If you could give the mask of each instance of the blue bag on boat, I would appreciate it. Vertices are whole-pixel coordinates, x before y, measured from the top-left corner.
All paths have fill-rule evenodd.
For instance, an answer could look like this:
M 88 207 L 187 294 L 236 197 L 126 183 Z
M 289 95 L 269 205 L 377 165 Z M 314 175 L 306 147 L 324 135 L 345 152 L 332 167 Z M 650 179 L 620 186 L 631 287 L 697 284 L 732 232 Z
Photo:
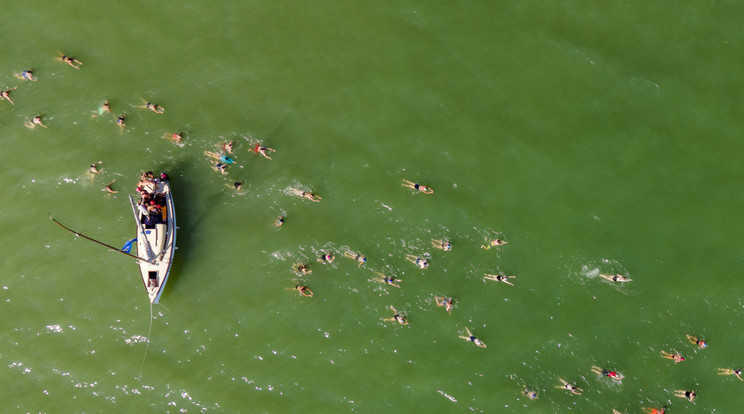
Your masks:
M 121 251 L 126 253 L 130 253 L 131 251 L 132 244 L 137 241 L 137 238 L 135 238 L 131 240 L 125 243 L 126 244 L 122 247 Z

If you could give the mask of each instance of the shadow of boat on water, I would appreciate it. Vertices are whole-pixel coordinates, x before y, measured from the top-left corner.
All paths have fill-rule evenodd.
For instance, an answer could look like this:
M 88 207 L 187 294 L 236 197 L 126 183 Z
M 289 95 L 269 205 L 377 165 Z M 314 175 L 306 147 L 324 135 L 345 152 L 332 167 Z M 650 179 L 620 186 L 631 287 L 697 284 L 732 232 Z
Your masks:
M 183 161 L 173 165 L 162 165 L 160 171 L 168 173 L 173 197 L 177 223 L 176 244 L 176 250 L 166 287 L 161 298 L 167 300 L 177 293 L 184 286 L 185 276 L 193 274 L 183 270 L 188 268 L 192 258 L 201 256 L 193 249 L 199 250 L 199 246 L 196 242 L 195 231 L 203 220 L 209 215 L 211 210 L 204 206 L 211 206 L 222 196 L 218 193 L 206 198 L 198 189 L 200 184 L 193 172 L 192 166 Z
M 174 166 L 162 166 L 160 170 L 168 174 L 173 196 L 175 213 L 177 225 L 176 242 L 176 250 L 167 283 L 161 299 L 170 297 L 172 293 L 178 290 L 179 283 L 182 279 L 182 270 L 188 263 L 193 244 L 192 230 L 203 217 L 195 217 L 195 212 L 188 200 L 194 200 L 196 184 L 191 177 L 188 166 L 182 162 Z

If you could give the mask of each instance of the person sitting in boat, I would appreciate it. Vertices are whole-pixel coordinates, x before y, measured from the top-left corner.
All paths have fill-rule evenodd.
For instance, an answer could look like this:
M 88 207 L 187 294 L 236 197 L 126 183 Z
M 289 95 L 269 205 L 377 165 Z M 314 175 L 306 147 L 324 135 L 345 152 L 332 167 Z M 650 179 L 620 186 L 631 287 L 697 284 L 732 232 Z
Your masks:
M 150 216 L 154 216 L 157 217 L 161 216 L 161 207 L 153 200 L 154 201 L 150 201 L 150 203 L 147 208 L 150 214 Z
M 156 224 L 156 220 L 154 215 L 147 215 L 142 222 L 143 225 L 148 226 L 153 226 Z
M 155 194 L 152 198 L 156 205 L 160 206 L 161 207 L 165 207 L 166 205 L 166 199 L 164 194 L 160 193 L 156 194 Z
M 149 217 L 150 213 L 148 209 L 147 206 L 149 202 L 147 202 L 143 199 L 140 203 L 137 204 L 138 211 L 140 212 L 141 216 Z
M 147 178 L 142 177 L 140 180 L 137 187 L 139 192 L 144 191 L 145 191 L 150 194 L 154 193 L 157 187 L 157 185 L 154 180 Z
M 152 195 L 147 192 L 147 191 L 140 189 L 139 192 L 141 197 L 140 200 L 140 204 L 142 204 L 146 206 L 149 205 L 149 204 L 152 199 Z

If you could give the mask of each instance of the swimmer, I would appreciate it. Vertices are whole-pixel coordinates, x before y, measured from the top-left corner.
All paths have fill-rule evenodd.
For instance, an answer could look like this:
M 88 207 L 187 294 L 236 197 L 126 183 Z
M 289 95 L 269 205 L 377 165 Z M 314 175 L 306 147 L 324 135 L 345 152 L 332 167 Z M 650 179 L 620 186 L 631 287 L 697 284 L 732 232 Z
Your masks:
M 525 388 L 522 392 L 522 394 L 529 398 L 529 399 L 534 400 L 538 399 L 538 395 L 537 392 L 534 391 L 527 388 Z
M 295 288 L 300 294 L 306 297 L 311 297 L 313 296 L 313 292 L 306 286 L 296 285 Z
M 447 312 L 451 313 L 453 306 L 453 298 L 437 297 L 435 297 L 435 301 L 438 307 L 444 307 Z
M 209 157 L 215 160 L 219 161 L 221 157 L 221 155 L 217 153 L 210 151 L 204 151 L 204 154 Z
M 112 185 L 116 180 L 115 178 L 114 180 L 103 188 L 102 191 L 106 191 L 106 192 L 114 194 L 119 192 L 117 190 L 113 190 Z
M 697 346 L 699 349 L 703 349 L 707 347 L 707 343 L 706 341 L 693 336 L 688 334 L 689 335 L 686 335 L 688 340 L 693 344 Z
M 611 371 L 604 369 L 602 369 L 596 366 L 593 366 L 591 371 L 599 375 L 608 377 L 615 380 L 620 381 L 623 379 L 623 375 L 615 371 Z
M 398 311 L 392 306 L 388 307 L 396 314 L 392 317 L 383 319 L 383 321 L 395 321 L 401 324 L 402 325 L 408 325 L 408 321 L 405 317 L 400 315 Z
M 281 227 L 284 223 L 284 217 L 282 216 L 277 216 L 279 217 L 275 220 L 274 225 L 277 227 Z
M 322 197 L 319 196 L 310 192 L 308 192 L 294 188 L 290 188 L 290 192 L 295 195 L 309 200 L 315 202 L 320 202 L 322 198 Z
M 508 280 L 517 277 L 515 276 L 493 275 L 489 274 L 485 274 L 484 279 L 489 280 L 506 283 L 507 285 L 515 286 Z
M 126 118 L 126 115 L 122 115 L 118 117 L 116 122 L 118 126 L 123 128 L 124 127 L 126 126 L 125 122 Z
M 164 113 L 164 108 L 158 105 L 153 104 L 146 100 L 144 106 L 140 106 L 140 108 L 148 109 L 152 111 L 157 114 L 161 114 Z
M 623 283 L 632 281 L 632 279 L 631 279 L 619 274 L 614 275 L 610 275 L 600 274 L 599 276 L 609 281 L 614 282 Z
M 432 239 L 432 244 L 435 248 L 446 251 L 450 251 L 452 250 L 452 246 L 450 242 L 441 240 Z
M 94 164 L 91 164 L 89 168 L 89 172 L 92 174 L 97 174 L 101 172 L 102 170 L 103 169 L 99 168 L 100 164 L 102 164 L 102 161 L 100 161 Z
M 486 237 L 485 239 L 486 243 L 486 245 L 481 245 L 481 248 L 488 250 L 492 248 L 493 247 L 498 247 L 507 244 L 507 242 L 503 240 L 499 239 L 490 239 Z
M 314 202 L 320 202 L 321 198 L 321 197 L 315 194 L 308 192 L 302 191 L 300 194 L 300 196 Z
M 213 165 L 212 164 L 212 169 L 221 173 L 224 175 L 228 174 L 227 169 L 227 165 L 226 165 L 222 163 L 217 163 Z
M 620 412 L 616 409 L 613 409 L 613 414 L 624 414 Z
M 318 259 L 319 262 L 326 263 L 332 263 L 335 259 L 335 257 L 333 253 L 331 252 L 327 252 L 329 253 L 323 253 Z
M 570 384 L 562 378 L 558 378 L 562 385 L 554 387 L 560 389 L 565 389 L 569 391 L 573 394 L 576 395 L 580 395 L 582 390 L 579 388 L 575 386 Z
M 47 128 L 47 126 L 43 124 L 42 119 L 42 115 L 38 115 L 32 119 L 25 125 L 30 128 L 35 128 L 36 126 L 40 126 L 44 128 Z
M 221 146 L 224 151 L 229 154 L 232 154 L 233 150 L 233 141 L 229 141 L 231 142 L 223 143 Z
M 180 144 L 183 138 L 183 133 L 164 133 L 163 138 L 169 139 L 173 141 L 178 144 Z
M 308 275 L 312 273 L 312 271 L 309 267 L 309 265 L 300 263 L 295 263 L 294 265 L 293 263 L 293 268 L 302 275 Z
M 664 407 L 660 409 L 647 407 L 643 409 L 646 414 L 665 414 L 666 412 L 666 406 L 664 406 Z
M 274 149 L 262 146 L 260 144 L 256 144 L 253 150 L 255 153 L 259 154 L 268 159 L 271 160 L 271 157 L 268 156 L 267 152 L 273 152 L 276 150 Z
M 38 79 L 34 76 L 32 71 L 30 70 L 25 70 L 20 73 L 15 73 L 14 76 L 19 79 L 21 80 L 32 81 L 37 81 Z
M 696 396 L 695 392 L 691 390 L 687 391 L 688 390 L 675 390 L 674 392 L 674 396 L 687 399 L 688 401 L 693 402 Z
M 376 274 L 380 276 L 380 278 L 376 278 L 375 281 L 382 283 L 398 288 L 400 288 L 400 287 L 396 282 L 402 281 L 393 277 L 388 277 L 383 274 L 379 272 L 375 272 Z
M 685 358 L 680 355 L 681 354 L 674 353 L 670 353 L 663 351 L 661 351 L 661 357 L 665 359 L 669 359 L 674 361 L 676 365 L 677 363 L 685 361 Z
M 4 99 L 14 105 L 14 103 L 10 97 L 10 92 L 18 88 L 16 87 L 15 87 L 5 90 L 0 90 L 0 100 Z
M 740 380 L 744 381 L 744 378 L 742 378 L 742 369 L 741 369 L 740 369 L 718 368 L 718 375 L 734 375 Z
M 403 186 L 409 188 L 413 189 L 418 190 L 425 194 L 431 194 L 435 191 L 429 187 L 422 185 L 403 179 Z
M 343 253 L 345 257 L 353 259 L 359 263 L 358 266 L 361 267 L 367 260 L 365 256 L 349 251 L 347 251 Z
M 428 268 L 429 262 L 427 259 L 418 257 L 417 256 L 408 254 L 406 257 L 407 260 L 417 265 L 420 269 L 424 269 Z
M 486 344 L 479 339 L 473 336 L 469 329 L 465 327 L 466 333 L 467 331 L 467 336 L 460 336 L 458 337 L 466 340 L 472 342 L 479 347 L 484 348 L 486 348 Z
M 211 151 L 204 151 L 204 154 L 211 158 L 216 160 L 220 162 L 221 163 L 229 164 L 233 164 L 234 160 L 227 156 L 223 154 L 219 154 Z
M 243 184 L 239 182 L 235 182 L 230 186 L 233 188 L 238 192 L 241 190 Z
M 63 55 L 60 53 L 61 57 L 60 58 L 61 61 L 76 69 L 80 69 L 80 67 L 84 64 L 78 60 L 74 58 L 69 56 Z
M 97 110 L 93 111 L 91 115 L 92 118 L 95 118 L 104 114 L 105 113 L 110 113 L 111 111 L 110 104 L 108 100 L 106 100 L 99 106 Z

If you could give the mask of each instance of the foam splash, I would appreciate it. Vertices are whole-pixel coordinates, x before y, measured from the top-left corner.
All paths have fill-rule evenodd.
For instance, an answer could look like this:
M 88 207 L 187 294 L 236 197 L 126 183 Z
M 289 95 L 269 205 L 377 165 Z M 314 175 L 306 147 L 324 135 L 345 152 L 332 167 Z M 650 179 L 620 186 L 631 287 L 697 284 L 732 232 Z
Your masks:
M 57 333 L 61 333 L 63 331 L 60 325 L 56 324 L 54 325 L 47 325 L 46 327 L 49 331 Z
M 457 400 L 452 396 L 448 394 L 441 390 L 438 390 L 438 393 L 448 399 L 453 402 L 457 402 Z
M 138 343 L 145 342 L 147 341 L 147 337 L 140 335 L 134 335 L 129 338 L 125 339 L 125 343 L 129 345 L 132 345 Z

